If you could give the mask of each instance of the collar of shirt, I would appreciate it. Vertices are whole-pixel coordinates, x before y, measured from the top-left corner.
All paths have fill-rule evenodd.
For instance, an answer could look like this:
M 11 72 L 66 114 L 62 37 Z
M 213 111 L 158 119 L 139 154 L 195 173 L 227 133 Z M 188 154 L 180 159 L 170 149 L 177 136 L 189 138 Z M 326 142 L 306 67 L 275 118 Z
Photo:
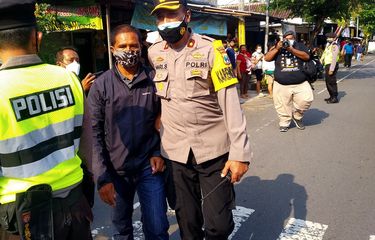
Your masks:
M 122 81 L 123 82 L 130 88 L 131 88 L 136 84 L 141 81 L 148 78 L 147 73 L 146 75 L 145 68 L 142 66 L 141 65 L 138 69 L 138 72 L 134 75 L 133 80 L 131 80 L 124 76 L 119 70 L 117 66 L 117 64 L 115 64 L 115 70 L 117 74 Z
M 5 63 L 0 67 L 0 70 L 2 70 L 14 68 L 23 67 L 40 64 L 43 63 L 41 59 L 35 54 L 30 54 L 28 55 L 24 55 L 12 57 Z

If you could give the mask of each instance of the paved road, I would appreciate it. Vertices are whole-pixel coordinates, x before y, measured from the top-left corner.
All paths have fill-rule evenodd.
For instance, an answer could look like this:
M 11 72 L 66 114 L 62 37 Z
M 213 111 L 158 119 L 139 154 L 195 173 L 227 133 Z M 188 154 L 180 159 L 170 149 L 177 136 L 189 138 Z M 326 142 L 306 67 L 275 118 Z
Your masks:
M 254 155 L 250 170 L 240 183 L 236 185 L 237 199 L 237 208 L 234 212 L 236 227 L 231 237 L 234 240 L 287 240 L 291 239 L 322 240 L 375 240 L 375 184 L 375 129 L 374 125 L 375 121 L 375 55 L 368 55 L 363 62 L 354 65 L 351 69 L 340 69 L 338 74 L 340 103 L 329 105 L 322 100 L 328 96 L 323 80 L 315 83 L 315 100 L 311 108 L 306 114 L 304 120 L 307 128 L 303 131 L 293 127 L 286 133 L 279 133 L 278 128 L 278 120 L 270 98 L 254 98 L 242 105 L 247 118 L 248 128 Z M 96 239 L 107 239 L 111 232 L 110 211 L 98 199 L 94 211 L 96 218 L 92 228 Z M 138 204 L 134 203 L 135 213 L 134 222 L 136 233 L 136 239 L 143 239 L 141 229 Z M 173 212 L 169 212 L 171 239 L 178 239 L 178 229 Z

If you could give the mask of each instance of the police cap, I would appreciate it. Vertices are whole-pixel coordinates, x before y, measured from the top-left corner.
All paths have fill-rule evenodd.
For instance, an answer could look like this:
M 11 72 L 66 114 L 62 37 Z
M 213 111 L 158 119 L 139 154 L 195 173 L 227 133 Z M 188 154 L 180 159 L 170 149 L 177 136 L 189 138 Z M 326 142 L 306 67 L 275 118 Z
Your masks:
M 332 32 L 328 33 L 325 35 L 327 38 L 336 38 L 336 34 Z
M 18 1 L 10 0 L 0 0 L 0 31 L 30 26 L 36 26 L 36 18 L 34 13 L 35 11 L 35 0 L 16 0 Z
M 187 6 L 187 0 L 154 0 L 154 7 L 151 13 L 152 14 L 154 14 L 157 10 L 162 9 L 170 10 L 174 11 L 179 9 L 182 6 Z

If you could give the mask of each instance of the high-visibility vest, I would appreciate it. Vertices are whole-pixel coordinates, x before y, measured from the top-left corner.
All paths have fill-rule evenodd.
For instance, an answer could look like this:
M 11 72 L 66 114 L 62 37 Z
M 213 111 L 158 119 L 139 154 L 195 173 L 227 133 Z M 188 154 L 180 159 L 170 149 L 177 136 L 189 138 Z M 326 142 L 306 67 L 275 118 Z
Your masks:
M 77 154 L 82 126 L 84 107 L 84 94 L 79 81 L 76 76 L 63 68 L 47 64 L 41 64 L 27 67 L 4 70 L 0 70 L 0 163 L 1 167 L 0 178 L 0 204 L 14 202 L 16 193 L 23 192 L 32 186 L 40 184 L 49 184 L 54 191 L 68 188 L 82 181 L 83 173 L 80 166 L 81 160 Z
M 333 48 L 332 50 L 333 46 L 339 47 L 338 46 L 334 44 L 329 44 L 331 45 L 327 46 L 323 53 L 322 60 L 323 58 L 323 65 L 327 65 L 332 63 L 333 59 Z M 340 54 L 341 53 L 338 53 L 337 58 L 337 62 L 339 62 Z

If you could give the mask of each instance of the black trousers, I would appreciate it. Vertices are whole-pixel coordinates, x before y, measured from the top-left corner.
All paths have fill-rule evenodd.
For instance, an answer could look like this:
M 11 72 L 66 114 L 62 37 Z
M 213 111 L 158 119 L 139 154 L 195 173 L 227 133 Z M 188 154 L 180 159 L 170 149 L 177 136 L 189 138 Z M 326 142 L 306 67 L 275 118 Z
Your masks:
M 53 214 L 54 236 L 54 240 L 92 240 L 90 225 L 93 218 L 91 210 L 87 200 L 83 194 L 81 185 L 80 185 L 73 189 L 72 189 L 68 196 L 64 198 L 53 198 Z M 0 225 L 0 240 L 15 240 L 20 239 L 19 235 L 12 235 L 8 233 Z M 14 202 L 2 205 L 0 207 L 6 207 L 14 205 Z
M 345 54 L 344 59 L 345 63 L 344 66 L 351 67 L 351 65 L 353 54 Z
M 336 75 L 339 67 L 337 62 L 335 69 L 333 73 L 333 75 L 329 75 L 329 71 L 331 64 L 326 65 L 325 68 L 325 80 L 327 89 L 331 98 L 337 98 L 338 94 L 337 80 Z
M 226 240 L 233 230 L 234 226 L 232 211 L 235 206 L 233 185 L 227 180 L 203 200 L 201 199 L 204 197 L 219 184 L 224 180 L 220 175 L 223 168 L 228 158 L 228 154 L 226 154 L 201 164 L 197 164 L 191 151 L 187 164 L 182 164 L 171 160 L 167 160 L 167 196 L 170 206 L 176 211 L 176 215 L 180 231 L 181 240 L 203 240 L 204 237 L 207 240 Z

